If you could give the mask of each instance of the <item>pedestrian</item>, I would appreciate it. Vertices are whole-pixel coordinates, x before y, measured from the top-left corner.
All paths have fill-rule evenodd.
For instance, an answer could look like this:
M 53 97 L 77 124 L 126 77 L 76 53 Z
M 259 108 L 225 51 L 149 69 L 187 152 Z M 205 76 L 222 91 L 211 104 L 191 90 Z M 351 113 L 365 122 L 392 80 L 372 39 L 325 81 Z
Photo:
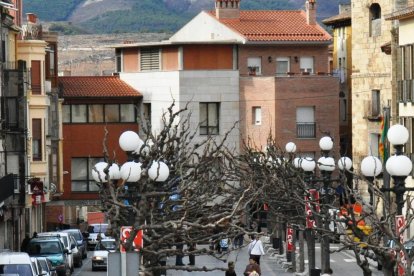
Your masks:
M 20 252 L 27 252 L 27 248 L 30 241 L 30 237 L 29 233 L 26 233 L 25 237 L 22 242 L 20 250 L 22 251 Z
M 38 233 L 37 232 L 33 232 L 33 234 L 32 238 L 37 238 L 38 237 Z
M 261 272 L 260 265 L 256 263 L 256 261 L 252 258 L 249 259 L 249 263 L 246 267 L 244 272 L 244 276 L 249 276 L 253 274 L 254 276 L 254 272 L 258 274 L 259 275 L 261 275 Z
M 334 273 L 333 272 L 331 268 L 328 268 L 324 270 L 324 274 L 320 275 L 323 276 L 330 276 Z
M 220 253 L 223 252 L 227 252 L 229 247 L 230 241 L 230 239 L 226 237 L 226 238 L 221 239 L 220 242 Z
M 263 245 L 259 237 L 260 236 L 257 236 L 253 238 L 248 247 L 249 257 L 254 259 L 259 266 L 260 264 L 260 257 L 265 254 L 263 247 Z
M 237 276 L 236 272 L 235 271 L 235 265 L 233 261 L 230 261 L 228 264 L 228 269 L 226 271 L 225 276 Z
M 181 243 L 177 243 L 176 246 L 177 253 L 176 254 L 176 264 L 174 265 L 179 266 L 184 266 L 183 259 L 183 251 L 184 245 L 180 242 Z
M 194 266 L 195 264 L 195 256 L 192 252 L 196 250 L 196 246 L 195 243 L 190 243 L 189 245 L 188 243 L 189 259 L 189 264 L 190 266 Z

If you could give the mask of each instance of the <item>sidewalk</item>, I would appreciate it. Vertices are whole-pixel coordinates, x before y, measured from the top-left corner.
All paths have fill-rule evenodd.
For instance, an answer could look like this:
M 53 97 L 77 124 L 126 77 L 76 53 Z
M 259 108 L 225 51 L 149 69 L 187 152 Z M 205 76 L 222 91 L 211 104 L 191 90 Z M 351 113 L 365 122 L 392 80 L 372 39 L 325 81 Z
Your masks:
M 240 249 L 230 252 L 225 259 L 223 257 L 223 261 L 213 257 L 214 256 L 196 256 L 196 267 L 201 267 L 205 266 L 207 268 L 220 267 L 227 268 L 228 266 L 227 262 L 231 261 L 235 262 L 236 272 L 238 276 L 243 276 L 243 273 L 248 262 L 248 254 L 247 243 L 246 246 Z M 262 256 L 260 263 L 262 274 L 264 276 L 290 276 L 295 275 L 291 273 L 287 273 L 274 260 L 270 260 L 267 256 Z M 167 275 L 170 276 L 216 276 L 225 275 L 225 271 L 217 270 L 210 272 L 199 272 L 177 271 L 168 271 Z M 168 264 L 173 265 L 175 264 L 175 258 L 169 258 L 167 262 Z M 188 265 L 188 257 L 184 257 L 183 262 Z M 199 248 L 204 246 L 198 246 Z

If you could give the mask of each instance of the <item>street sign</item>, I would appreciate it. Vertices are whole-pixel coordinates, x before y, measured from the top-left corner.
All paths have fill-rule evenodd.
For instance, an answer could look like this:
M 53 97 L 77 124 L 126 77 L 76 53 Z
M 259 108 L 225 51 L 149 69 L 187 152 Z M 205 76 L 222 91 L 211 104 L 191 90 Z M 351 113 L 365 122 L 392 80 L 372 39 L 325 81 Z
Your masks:
M 120 251 L 123 253 L 127 252 L 122 244 L 126 242 L 129 238 L 130 237 L 130 233 L 133 229 L 133 227 L 131 226 L 122 226 L 121 229 L 121 238 Z M 141 230 L 139 230 L 136 235 L 133 241 L 133 244 L 132 244 L 136 251 L 143 247 L 143 231 Z
M 58 216 L 58 222 L 61 223 L 63 222 L 63 216 L 64 215 L 60 214 Z

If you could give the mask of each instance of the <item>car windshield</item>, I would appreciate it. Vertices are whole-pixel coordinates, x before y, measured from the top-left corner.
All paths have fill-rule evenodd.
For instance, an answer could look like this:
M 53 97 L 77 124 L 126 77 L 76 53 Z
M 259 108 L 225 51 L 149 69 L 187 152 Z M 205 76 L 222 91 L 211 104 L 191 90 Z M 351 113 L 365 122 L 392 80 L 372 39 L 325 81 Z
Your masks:
M 104 240 L 97 244 L 95 250 L 114 250 L 116 249 L 116 245 L 115 241 L 106 241 Z
M 33 255 L 46 254 L 46 255 L 51 254 L 61 254 L 62 252 L 58 241 L 47 241 L 45 242 L 34 242 L 29 244 L 29 250 L 28 248 L 29 255 Z
M 76 240 L 82 240 L 82 238 L 81 234 L 77 231 L 73 231 L 73 233 L 71 230 L 70 234 L 71 232 L 71 236 L 72 234 Z
M 39 262 L 41 266 L 43 271 L 49 271 L 49 269 L 47 263 L 45 259 L 39 259 Z
M 93 230 L 89 233 L 105 233 L 107 229 L 108 225 L 104 224 L 99 224 L 97 225 L 92 225 L 91 230 Z
M 7 264 L 5 265 L 0 265 L 0 274 L 3 275 L 10 275 L 29 276 L 33 276 L 33 275 L 30 264 Z

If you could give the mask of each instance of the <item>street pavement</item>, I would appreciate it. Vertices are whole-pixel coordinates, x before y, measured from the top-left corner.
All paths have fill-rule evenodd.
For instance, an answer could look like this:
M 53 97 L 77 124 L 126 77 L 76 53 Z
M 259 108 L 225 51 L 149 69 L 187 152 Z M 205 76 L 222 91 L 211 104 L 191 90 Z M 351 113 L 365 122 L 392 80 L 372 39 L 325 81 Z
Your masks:
M 246 266 L 248 263 L 248 253 L 247 246 L 231 252 L 222 260 L 217 259 L 212 256 L 196 256 L 196 266 L 199 267 L 206 266 L 207 268 L 218 267 L 227 268 L 227 264 L 230 260 L 235 262 L 236 274 L 242 276 Z M 331 254 L 331 267 L 334 271 L 333 275 L 363 275 L 362 271 L 356 263 L 355 257 L 351 251 L 344 251 Z M 284 268 L 268 255 L 266 255 L 261 258 L 260 264 L 262 272 L 262 276 L 291 276 L 296 273 L 286 272 Z M 220 270 L 209 272 L 199 272 L 177 271 L 168 271 L 166 275 L 170 276 L 214 276 L 225 275 L 225 272 Z M 378 271 L 376 267 L 376 263 L 372 261 L 370 264 L 373 272 L 372 275 L 375 276 L 383 275 L 382 271 Z M 316 261 L 317 267 L 320 263 L 320 245 L 316 244 Z M 175 265 L 175 258 L 169 258 L 167 263 L 171 265 Z M 338 249 L 338 245 L 331 244 L 331 250 Z M 188 264 L 188 257 L 183 259 L 184 264 Z M 305 249 L 305 264 L 307 264 L 306 247 Z M 307 273 L 302 274 L 296 274 L 298 275 L 310 275 Z

